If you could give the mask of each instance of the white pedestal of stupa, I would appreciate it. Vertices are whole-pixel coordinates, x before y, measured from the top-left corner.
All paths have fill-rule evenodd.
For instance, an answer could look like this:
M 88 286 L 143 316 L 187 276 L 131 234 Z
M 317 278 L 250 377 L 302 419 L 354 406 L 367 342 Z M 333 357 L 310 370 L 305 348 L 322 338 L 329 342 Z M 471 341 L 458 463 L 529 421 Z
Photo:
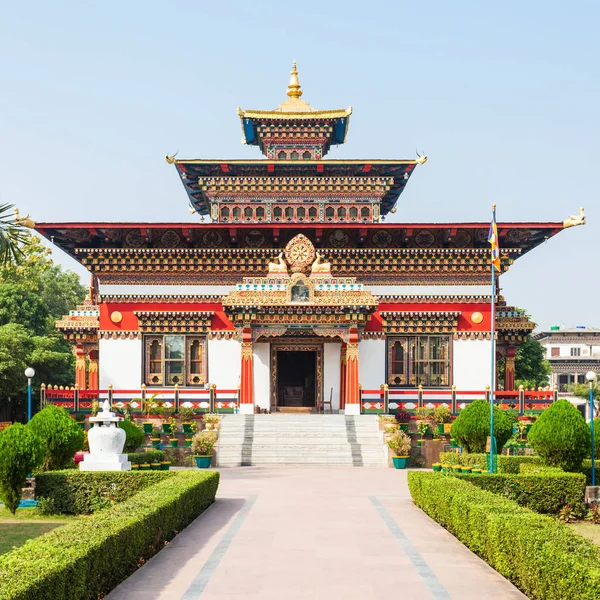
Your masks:
M 84 460 L 79 465 L 80 471 L 124 471 L 131 470 L 131 464 L 127 459 L 127 455 L 122 453 L 126 439 L 125 431 L 118 427 L 118 422 L 124 419 L 111 412 L 109 402 L 105 401 L 102 407 L 102 412 L 88 420 L 95 425 L 88 431 L 88 440 L 90 452 L 84 456 Z

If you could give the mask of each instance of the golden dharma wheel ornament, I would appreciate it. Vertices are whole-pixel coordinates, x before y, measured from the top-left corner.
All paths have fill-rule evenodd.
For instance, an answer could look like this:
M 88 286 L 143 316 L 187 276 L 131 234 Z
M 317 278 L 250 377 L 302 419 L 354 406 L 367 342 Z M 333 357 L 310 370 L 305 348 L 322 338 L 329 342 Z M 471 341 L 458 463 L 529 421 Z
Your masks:
M 311 241 L 304 234 L 298 234 L 286 245 L 284 255 L 292 273 L 306 272 L 312 265 L 316 257 L 316 251 Z
M 474 324 L 480 324 L 483 320 L 484 318 L 481 312 L 475 312 L 471 314 L 471 319 Z
M 113 311 L 110 315 L 110 318 L 112 322 L 116 324 L 121 322 L 123 317 L 121 312 L 117 311 Z

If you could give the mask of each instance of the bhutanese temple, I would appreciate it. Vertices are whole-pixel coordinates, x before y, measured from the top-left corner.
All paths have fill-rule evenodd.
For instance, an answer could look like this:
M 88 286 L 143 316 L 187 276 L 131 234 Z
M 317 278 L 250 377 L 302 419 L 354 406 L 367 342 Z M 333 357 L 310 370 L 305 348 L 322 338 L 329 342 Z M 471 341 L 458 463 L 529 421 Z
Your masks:
M 205 389 L 233 391 L 241 413 L 261 411 L 316 410 L 331 401 L 331 409 L 349 414 L 361 413 L 361 390 L 481 393 L 491 381 L 491 272 L 488 222 L 410 223 L 385 220 L 401 208 L 400 197 L 411 200 L 407 185 L 418 170 L 418 178 L 427 176 L 426 156 L 397 160 L 331 160 L 328 153 L 347 139 L 352 109 L 316 110 L 304 100 L 295 62 L 284 102 L 273 110 L 238 110 L 244 143 L 264 157 L 239 160 L 166 158 L 181 181 L 196 223 L 98 222 L 36 223 L 36 230 L 91 271 L 93 284 L 88 300 L 57 323 L 77 354 L 76 383 L 79 390 L 109 390 L 131 395 L 176 389 L 190 399 Z M 555 222 L 498 223 L 502 275 L 515 261 L 565 228 L 585 221 L 582 215 Z M 505 376 L 497 388 L 513 391 L 515 350 L 534 327 L 528 316 L 495 297 L 497 354 L 505 359 Z

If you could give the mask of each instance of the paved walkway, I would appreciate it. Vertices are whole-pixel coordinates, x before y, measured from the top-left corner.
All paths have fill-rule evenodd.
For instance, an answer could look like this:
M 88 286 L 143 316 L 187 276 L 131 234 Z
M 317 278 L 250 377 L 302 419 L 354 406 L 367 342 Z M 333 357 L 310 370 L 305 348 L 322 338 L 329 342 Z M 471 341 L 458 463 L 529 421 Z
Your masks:
M 391 469 L 313 468 L 241 468 L 223 470 L 217 502 L 165 548 L 108 596 L 109 600 L 243 600 L 259 599 L 388 600 L 395 598 L 406 600 L 527 599 L 518 590 L 412 504 L 406 482 L 406 472 Z

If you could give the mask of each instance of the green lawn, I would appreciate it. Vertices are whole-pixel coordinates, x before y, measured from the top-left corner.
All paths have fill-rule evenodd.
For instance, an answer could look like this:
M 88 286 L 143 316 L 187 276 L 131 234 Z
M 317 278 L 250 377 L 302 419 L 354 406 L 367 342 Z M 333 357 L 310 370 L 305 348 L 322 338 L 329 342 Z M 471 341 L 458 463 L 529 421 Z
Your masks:
M 29 539 L 37 537 L 55 528 L 63 525 L 77 518 L 57 515 L 49 516 L 40 515 L 36 509 L 18 509 L 15 516 L 11 515 L 9 511 L 4 508 L 0 510 L 0 555 L 10 551 L 15 547 L 19 546 Z
M 575 523 L 569 525 L 576 533 L 593 541 L 596 545 L 600 546 L 600 525 L 596 525 L 591 523 Z

